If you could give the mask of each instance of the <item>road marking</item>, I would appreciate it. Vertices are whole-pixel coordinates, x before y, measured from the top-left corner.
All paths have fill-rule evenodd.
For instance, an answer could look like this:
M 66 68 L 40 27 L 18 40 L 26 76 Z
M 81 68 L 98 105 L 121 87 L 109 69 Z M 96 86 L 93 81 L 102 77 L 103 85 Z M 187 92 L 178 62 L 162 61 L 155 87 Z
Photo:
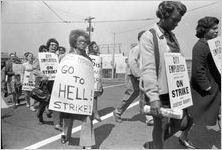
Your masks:
M 57 140 L 61 138 L 62 133 L 61 133 L 57 135 L 52 137 L 39 142 L 24 148 L 25 149 L 37 149 L 44 146 Z M 101 120 L 104 120 L 109 118 L 113 116 L 113 112 L 110 113 L 105 115 L 101 117 Z M 78 126 L 72 129 L 72 134 L 77 132 L 81 130 L 81 126 L 82 125 Z M 139 104 L 139 101 L 135 101 L 137 102 L 132 103 L 127 109 L 131 108 Z M 104 86 L 104 90 L 105 88 L 109 88 L 119 86 L 126 85 L 124 84 L 120 84 L 116 85 L 113 85 L 105 87 Z M 98 122 L 97 120 L 93 120 L 93 124 L 99 123 Z

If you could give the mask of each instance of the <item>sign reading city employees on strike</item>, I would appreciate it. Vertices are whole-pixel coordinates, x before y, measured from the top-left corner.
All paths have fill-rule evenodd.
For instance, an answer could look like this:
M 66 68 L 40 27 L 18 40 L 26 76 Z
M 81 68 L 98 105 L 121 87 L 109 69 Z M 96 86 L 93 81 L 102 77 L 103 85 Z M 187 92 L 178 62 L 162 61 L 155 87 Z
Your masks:
M 55 77 L 57 70 L 58 64 L 59 62 L 57 54 L 46 52 L 42 52 L 44 53 L 38 53 L 39 61 L 40 65 L 40 69 L 49 79 L 47 80 L 54 80 L 55 78 Z
M 99 56 L 94 55 L 90 55 L 88 56 L 92 59 L 93 63 L 94 77 L 95 82 L 94 85 L 94 89 L 95 91 L 99 91 L 103 90 L 99 88 L 102 88 L 98 86 L 99 82 L 101 82 L 101 77 L 102 79 L 101 75 L 102 67 L 102 58 Z
M 166 69 L 168 85 L 170 98 L 170 104 L 172 109 L 183 109 L 193 105 L 191 93 L 190 83 L 189 80 L 187 68 L 185 58 L 179 53 L 166 53 L 164 54 L 165 60 Z
M 59 65 L 54 83 L 50 101 L 49 108 L 50 110 L 54 110 L 56 111 L 69 113 L 76 114 L 91 115 L 92 113 L 93 106 L 94 90 L 94 82 L 93 65 L 91 61 L 84 57 L 79 55 L 73 54 L 67 54 L 61 61 Z
M 208 42 L 212 56 L 217 68 L 221 75 L 221 68 L 222 70 L 221 65 L 222 61 L 220 60 L 222 59 L 221 56 L 222 58 L 221 51 L 222 38 L 220 35 L 219 37 L 209 40 Z
M 24 73 L 22 86 L 22 90 L 29 91 L 30 91 L 35 88 L 35 77 L 32 72 L 28 71 L 25 71 Z

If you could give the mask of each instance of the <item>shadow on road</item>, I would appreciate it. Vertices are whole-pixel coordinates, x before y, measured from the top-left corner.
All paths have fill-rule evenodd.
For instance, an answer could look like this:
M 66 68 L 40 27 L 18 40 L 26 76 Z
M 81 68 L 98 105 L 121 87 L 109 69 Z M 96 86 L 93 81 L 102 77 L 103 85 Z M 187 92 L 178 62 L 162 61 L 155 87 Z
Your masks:
M 115 108 L 113 107 L 107 107 L 98 111 L 99 115 L 102 116 L 107 114 L 113 112 Z
M 79 146 L 79 144 L 80 138 L 75 138 L 71 137 L 69 141 L 69 145 L 75 146 Z
M 122 118 L 122 121 L 140 121 L 145 123 L 145 121 L 146 119 L 144 115 L 139 113 L 140 114 L 137 114 L 131 118 Z
M 92 148 L 99 149 L 100 146 L 107 137 L 108 137 L 112 130 L 115 126 L 114 124 L 105 124 L 101 126 L 100 126 L 97 128 L 96 128 L 94 132 L 95 132 L 95 135 L 96 145 Z

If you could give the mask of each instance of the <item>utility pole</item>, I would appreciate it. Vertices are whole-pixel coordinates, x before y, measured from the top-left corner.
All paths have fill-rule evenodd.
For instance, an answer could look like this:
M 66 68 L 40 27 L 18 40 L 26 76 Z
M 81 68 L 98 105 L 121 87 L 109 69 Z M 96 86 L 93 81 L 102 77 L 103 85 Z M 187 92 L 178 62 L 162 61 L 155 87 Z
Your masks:
M 95 31 L 94 30 L 92 26 L 91 25 L 93 19 L 96 19 L 93 17 L 89 17 L 84 20 L 87 21 L 89 24 L 88 28 L 87 26 L 87 30 L 89 33 L 89 39 L 91 42 L 91 32 Z
M 113 50 L 113 54 L 112 65 L 112 79 L 114 79 L 115 75 L 115 35 L 116 33 L 115 32 L 113 33 L 114 37 Z

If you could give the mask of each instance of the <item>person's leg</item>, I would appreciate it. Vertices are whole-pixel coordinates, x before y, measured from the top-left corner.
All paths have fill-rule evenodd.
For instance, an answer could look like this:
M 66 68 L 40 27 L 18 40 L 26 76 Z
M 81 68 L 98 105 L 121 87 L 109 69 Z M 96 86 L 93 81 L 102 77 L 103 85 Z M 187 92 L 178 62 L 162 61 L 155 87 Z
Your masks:
M 98 102 L 98 97 L 94 97 L 93 109 L 93 113 L 95 114 L 93 114 L 95 119 L 100 122 L 102 121 L 98 113 L 98 105 L 97 100 Z
M 95 136 L 93 127 L 92 118 L 91 116 L 88 116 L 84 118 L 82 123 L 82 127 L 80 133 L 80 146 L 82 146 L 82 147 L 87 149 L 90 148 L 88 149 L 92 148 L 93 145 L 95 145 Z
M 119 122 L 118 119 L 121 120 L 121 116 L 123 113 L 128 107 L 135 99 L 136 98 L 138 97 L 140 92 L 139 87 L 139 82 L 138 78 L 134 77 L 133 75 L 129 75 L 128 78 L 128 88 L 125 92 L 124 96 L 121 101 L 120 105 L 116 108 L 114 112 L 114 116 L 117 122 Z
M 61 124 L 60 117 L 60 112 L 56 111 L 53 111 L 52 115 L 53 113 L 53 118 L 54 128 L 57 130 L 62 131 L 61 126 L 60 122 Z
M 44 111 L 47 105 L 46 103 L 42 102 L 39 104 L 38 112 L 37 110 L 37 116 L 39 120 L 39 124 L 40 122 L 41 124 L 44 123 L 43 116 Z
M 63 140 L 64 140 L 66 141 L 61 141 L 63 144 L 67 142 L 71 137 L 72 132 L 73 120 L 73 119 L 65 117 L 64 119 L 63 117 L 63 133 L 61 133 L 65 136 L 62 136 Z

